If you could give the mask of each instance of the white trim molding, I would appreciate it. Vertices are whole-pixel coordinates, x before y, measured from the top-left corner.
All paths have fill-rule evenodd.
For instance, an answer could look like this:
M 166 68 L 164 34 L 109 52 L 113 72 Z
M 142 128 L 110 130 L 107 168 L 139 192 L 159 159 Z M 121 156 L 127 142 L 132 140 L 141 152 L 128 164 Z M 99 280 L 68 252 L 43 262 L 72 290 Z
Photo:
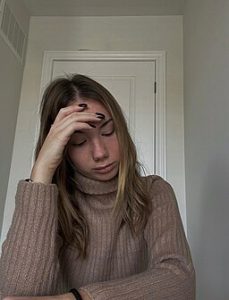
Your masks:
M 2 24 L 3 13 L 6 0 L 0 0 L 0 24 Z
M 154 61 L 156 65 L 156 72 L 155 76 L 156 80 L 156 100 L 155 107 L 156 111 L 155 126 L 155 160 L 156 164 L 155 169 L 155 173 L 166 179 L 166 55 L 165 51 L 145 51 L 141 52 L 113 51 L 44 51 L 43 66 L 42 71 L 40 95 L 42 95 L 45 87 L 52 80 L 53 68 L 54 62 L 59 61 L 130 61 Z
M 0 0 L 0 13 L 3 13 L 3 10 L 6 0 Z

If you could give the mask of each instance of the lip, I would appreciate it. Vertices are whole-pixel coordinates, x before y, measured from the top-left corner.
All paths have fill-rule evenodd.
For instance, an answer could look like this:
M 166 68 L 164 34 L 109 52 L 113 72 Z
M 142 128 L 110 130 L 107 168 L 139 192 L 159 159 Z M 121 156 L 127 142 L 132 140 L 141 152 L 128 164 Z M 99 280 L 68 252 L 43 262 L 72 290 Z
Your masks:
M 112 163 L 102 166 L 97 167 L 92 170 L 96 171 L 97 173 L 101 173 L 101 174 L 110 172 L 115 166 L 115 163 Z

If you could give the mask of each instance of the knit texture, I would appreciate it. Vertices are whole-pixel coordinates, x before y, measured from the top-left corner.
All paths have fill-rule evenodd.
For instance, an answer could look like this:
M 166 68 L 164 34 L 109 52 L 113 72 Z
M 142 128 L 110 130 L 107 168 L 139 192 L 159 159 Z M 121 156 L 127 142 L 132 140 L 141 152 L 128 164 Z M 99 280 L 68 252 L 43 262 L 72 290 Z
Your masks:
M 161 178 L 157 176 L 144 177 L 151 197 L 152 205 L 152 211 L 144 231 L 136 237 L 132 236 L 129 228 L 126 224 L 119 231 L 117 221 L 112 214 L 117 188 L 117 178 L 107 182 L 99 182 L 84 177 L 78 174 L 77 179 L 78 183 L 76 197 L 77 202 L 89 225 L 89 238 L 86 259 L 79 258 L 77 249 L 70 246 L 60 249 L 62 241 L 58 234 L 57 204 L 58 190 L 55 184 L 46 185 L 38 183 L 19 182 L 16 197 L 16 205 L 11 227 L 2 248 L 2 256 L 0 262 L 0 285 L 1 299 L 8 295 L 26 296 L 41 295 L 53 295 L 67 292 L 71 288 L 83 289 L 93 300 L 102 300 L 117 299 L 122 300 L 133 299 L 178 300 L 195 299 L 195 275 L 176 200 L 171 186 Z

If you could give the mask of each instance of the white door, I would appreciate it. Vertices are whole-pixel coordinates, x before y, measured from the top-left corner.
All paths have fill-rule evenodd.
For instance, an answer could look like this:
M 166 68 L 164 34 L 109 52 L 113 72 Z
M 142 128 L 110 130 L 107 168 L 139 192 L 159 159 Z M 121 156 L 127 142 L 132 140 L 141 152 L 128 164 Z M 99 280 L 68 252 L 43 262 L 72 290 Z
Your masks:
M 155 61 L 148 62 L 140 61 L 74 61 L 58 60 L 53 62 L 51 79 L 68 74 L 77 73 L 87 75 L 104 85 L 113 95 L 117 100 L 121 106 L 125 114 L 132 137 L 137 147 L 139 160 L 145 167 L 146 174 L 155 174 L 155 95 L 154 91 L 155 73 Z

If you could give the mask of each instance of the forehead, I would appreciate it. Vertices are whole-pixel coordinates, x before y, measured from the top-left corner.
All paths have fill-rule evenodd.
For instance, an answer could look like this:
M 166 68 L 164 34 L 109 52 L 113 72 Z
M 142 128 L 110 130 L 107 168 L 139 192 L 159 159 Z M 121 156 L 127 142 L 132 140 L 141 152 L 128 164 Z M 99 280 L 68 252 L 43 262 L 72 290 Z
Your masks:
M 83 111 L 93 113 L 100 112 L 106 115 L 106 116 L 110 116 L 110 114 L 101 102 L 98 101 L 93 99 L 77 99 L 77 100 L 72 102 L 71 105 L 74 104 L 79 104 L 83 103 L 87 104 L 87 108 Z

